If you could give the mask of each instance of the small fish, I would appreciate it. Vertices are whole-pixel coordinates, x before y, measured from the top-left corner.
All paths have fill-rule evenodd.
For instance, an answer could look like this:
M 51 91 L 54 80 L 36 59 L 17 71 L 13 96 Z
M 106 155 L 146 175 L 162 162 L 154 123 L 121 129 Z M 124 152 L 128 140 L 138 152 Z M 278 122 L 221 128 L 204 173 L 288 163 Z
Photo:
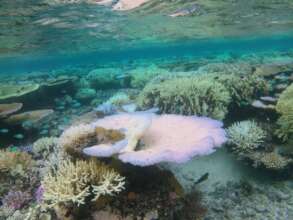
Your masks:
M 0 133 L 3 133 L 4 134 L 9 132 L 9 129 L 3 128 L 4 129 L 0 129 Z
M 209 176 L 209 173 L 206 173 L 200 177 L 194 184 L 195 185 L 202 183 L 202 182 L 207 180 Z
M 22 134 L 17 134 L 13 136 L 14 138 L 19 139 L 23 139 L 24 137 L 24 135 Z

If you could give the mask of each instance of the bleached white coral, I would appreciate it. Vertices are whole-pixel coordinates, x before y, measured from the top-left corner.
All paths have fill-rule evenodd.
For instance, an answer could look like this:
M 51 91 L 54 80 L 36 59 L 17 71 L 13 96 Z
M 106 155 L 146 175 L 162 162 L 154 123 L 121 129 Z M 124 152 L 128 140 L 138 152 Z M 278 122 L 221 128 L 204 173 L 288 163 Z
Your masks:
M 231 125 L 227 130 L 227 134 L 230 142 L 232 146 L 233 151 L 240 154 L 250 152 L 258 148 L 263 143 L 266 136 L 266 132 L 260 127 L 259 127 L 255 121 L 252 121 L 249 120 L 245 121 L 237 122 Z
M 44 188 L 43 200 L 45 205 L 52 207 L 61 203 L 73 203 L 79 205 L 84 204 L 86 199 L 91 195 L 93 195 L 95 200 L 99 198 L 102 195 L 112 195 L 119 192 L 124 189 L 124 178 L 114 171 L 107 166 L 95 160 L 86 161 L 80 160 L 73 162 L 66 158 L 60 165 L 57 170 L 53 171 L 45 176 L 43 182 L 42 180 L 42 185 Z

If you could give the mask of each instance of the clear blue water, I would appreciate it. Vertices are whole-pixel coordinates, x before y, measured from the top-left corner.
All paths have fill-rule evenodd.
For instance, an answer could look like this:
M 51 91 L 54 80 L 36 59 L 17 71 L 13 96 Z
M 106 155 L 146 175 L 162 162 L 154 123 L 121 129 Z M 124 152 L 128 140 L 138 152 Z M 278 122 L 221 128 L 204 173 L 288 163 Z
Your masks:
M 231 56 L 235 58 L 250 54 L 256 54 L 275 52 L 288 53 L 292 52 L 293 46 L 293 35 L 289 33 L 285 35 L 274 35 L 258 37 L 241 37 L 199 40 L 199 39 L 180 42 L 181 41 L 170 43 L 144 43 L 137 47 L 123 48 L 117 48 L 114 43 L 111 49 L 86 53 L 82 53 L 70 55 L 63 55 L 51 53 L 35 53 L 10 57 L 0 58 L 0 73 L 16 73 L 36 71 L 46 71 L 69 66 L 73 68 L 85 65 L 97 65 L 101 66 L 106 65 L 111 65 L 111 63 L 116 63 L 112 65 L 121 65 L 135 61 L 142 61 L 151 63 L 158 59 L 173 61 L 177 59 L 191 59 L 210 58 L 220 56 Z

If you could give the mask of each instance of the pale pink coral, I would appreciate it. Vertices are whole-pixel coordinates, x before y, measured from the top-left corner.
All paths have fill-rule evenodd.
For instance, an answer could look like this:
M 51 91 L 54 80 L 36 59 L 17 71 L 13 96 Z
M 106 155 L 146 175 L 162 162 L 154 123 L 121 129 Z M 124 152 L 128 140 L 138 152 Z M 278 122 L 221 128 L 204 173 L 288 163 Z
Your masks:
M 147 166 L 162 162 L 168 162 L 183 163 L 196 156 L 206 155 L 214 152 L 215 148 L 221 146 L 226 140 L 226 135 L 221 122 L 209 118 L 193 116 L 169 115 L 157 115 L 150 113 L 134 113 L 130 114 L 122 114 L 106 117 L 96 122 L 94 126 L 99 126 L 108 129 L 125 129 L 126 138 L 119 148 L 114 145 L 101 146 L 99 145 L 83 149 L 85 154 L 96 156 L 109 156 L 112 154 L 119 154 L 118 158 L 124 162 L 140 166 Z M 141 149 L 134 151 L 139 141 Z

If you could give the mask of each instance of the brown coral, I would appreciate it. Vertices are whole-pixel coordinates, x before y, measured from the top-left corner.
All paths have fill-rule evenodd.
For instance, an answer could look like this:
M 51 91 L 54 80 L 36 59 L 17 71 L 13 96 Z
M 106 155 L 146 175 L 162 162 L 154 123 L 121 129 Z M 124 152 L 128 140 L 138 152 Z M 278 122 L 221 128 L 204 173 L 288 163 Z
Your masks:
M 61 136 L 59 140 L 60 145 L 65 151 L 71 155 L 76 156 L 78 156 L 82 154 L 82 149 L 86 147 L 104 143 L 114 143 L 124 138 L 124 135 L 120 132 L 116 130 L 107 129 L 100 127 L 95 127 L 89 124 L 82 124 L 77 126 L 73 126 L 66 130 Z
M 7 116 L 15 112 L 16 112 L 22 108 L 23 104 L 21 103 L 12 103 L 8 104 L 0 104 L 0 118 L 2 118 Z
M 44 109 L 42 110 L 38 110 L 30 111 L 18 114 L 13 115 L 4 120 L 5 123 L 13 125 L 20 124 L 21 124 L 28 121 L 35 123 L 36 123 L 50 115 L 54 112 L 52 109 Z

